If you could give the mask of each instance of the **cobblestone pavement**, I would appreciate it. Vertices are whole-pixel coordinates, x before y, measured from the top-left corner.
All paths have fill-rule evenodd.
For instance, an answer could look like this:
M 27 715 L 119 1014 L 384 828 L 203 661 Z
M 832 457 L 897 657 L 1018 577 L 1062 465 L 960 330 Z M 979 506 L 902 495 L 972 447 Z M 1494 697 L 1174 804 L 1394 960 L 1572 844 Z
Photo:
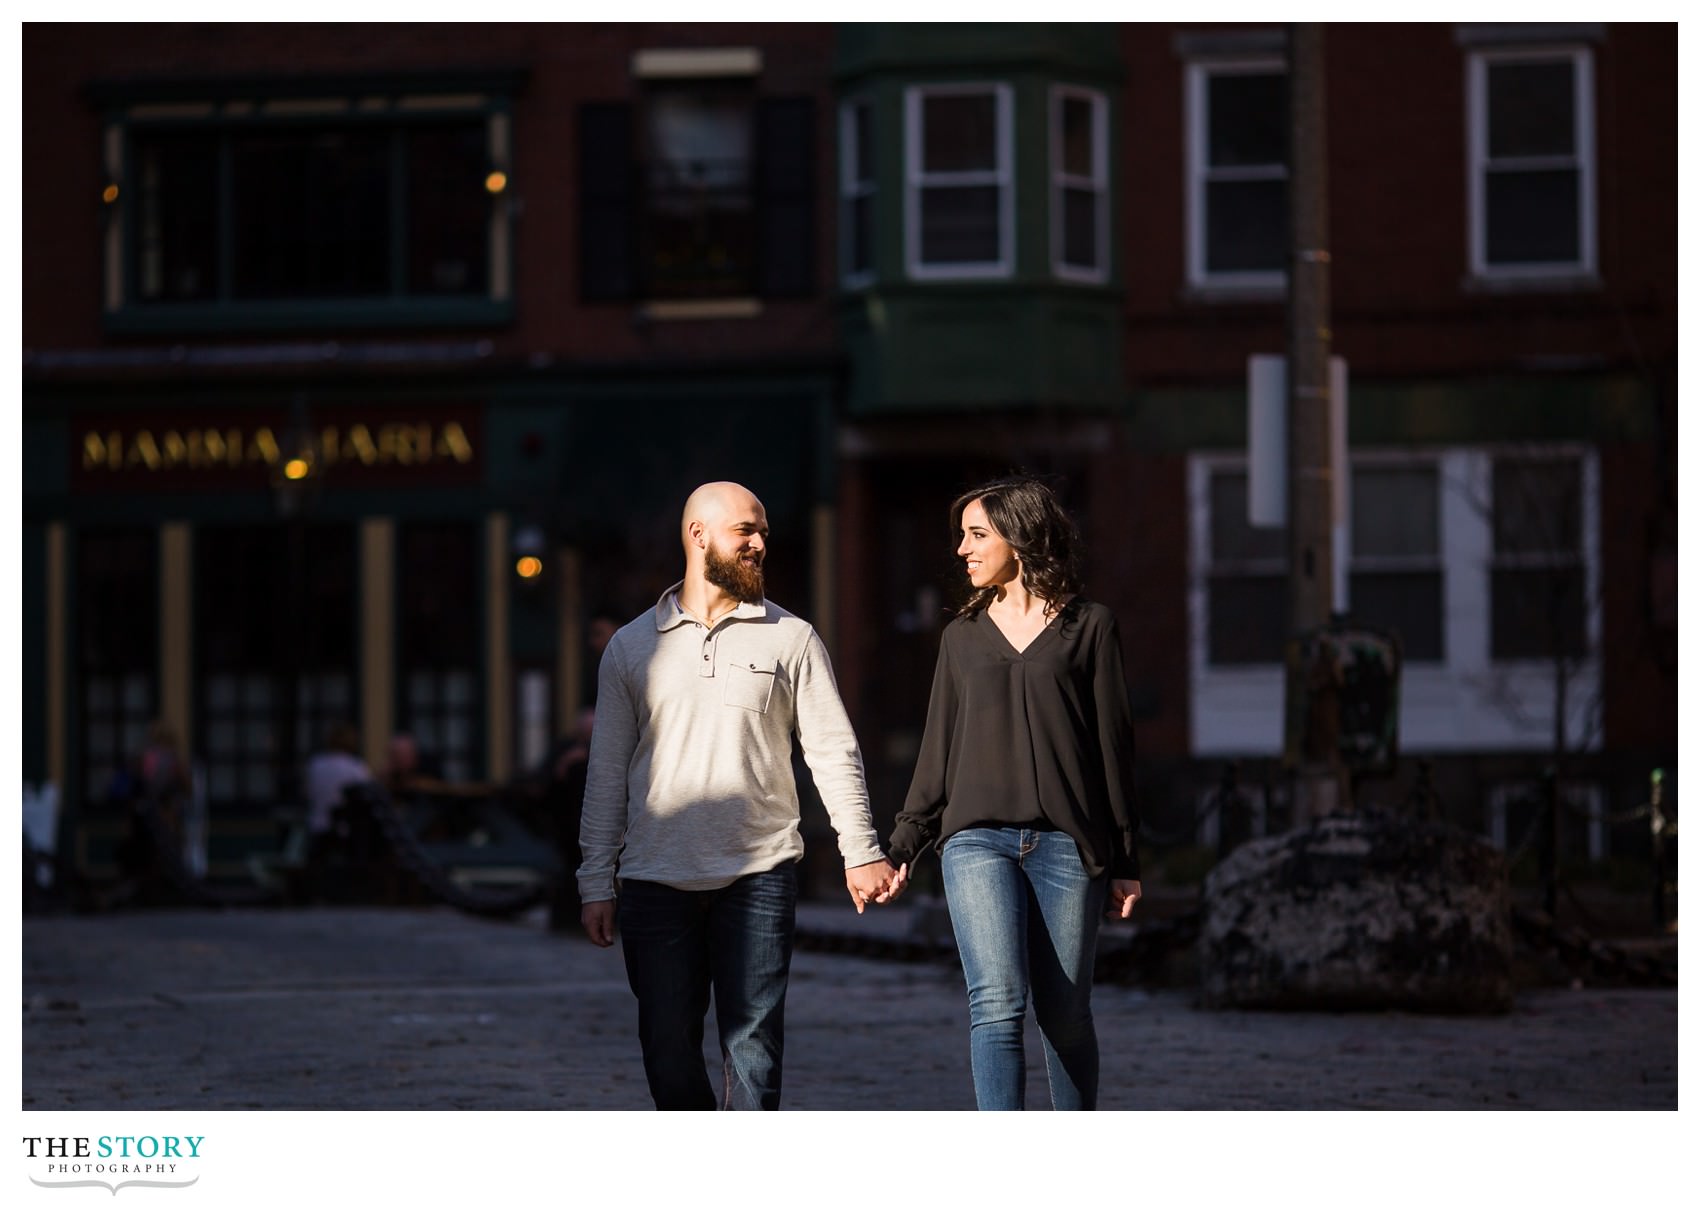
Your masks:
M 640 1109 L 649 1107 L 620 952 L 546 930 L 539 915 L 511 922 L 484 921 L 447 908 L 356 908 L 268 910 L 165 910 L 86 917 L 29 917 L 22 920 L 22 1096 L 23 1110 Z M 1674 1109 L 1677 1104 L 1677 995 L 1675 990 L 1528 990 L 1508 1016 L 1475 1018 L 1386 1013 L 1269 1013 L 1198 1010 L 1188 992 L 1099 984 L 1094 1000 L 1103 1056 L 1102 1105 L 1107 1109 L 1487 1108 Z M 973 1106 L 961 972 L 950 960 L 908 963 L 805 951 L 796 956 L 788 1005 L 785 1104 L 790 1109 L 959 1109 Z M 846 906 L 802 905 L 799 919 L 812 930 L 903 930 L 901 906 L 858 918 Z M 1030 1100 L 1046 1102 L 1036 1031 L 1029 1024 Z

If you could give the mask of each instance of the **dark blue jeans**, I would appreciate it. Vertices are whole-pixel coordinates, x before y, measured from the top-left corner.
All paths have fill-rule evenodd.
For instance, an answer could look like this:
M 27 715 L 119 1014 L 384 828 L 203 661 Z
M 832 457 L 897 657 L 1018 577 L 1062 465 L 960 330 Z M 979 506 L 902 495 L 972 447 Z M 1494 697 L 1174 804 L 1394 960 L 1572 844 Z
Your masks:
M 977 1103 L 980 1110 L 1021 1109 L 1025 1104 L 1025 1054 L 1022 1031 L 1030 997 L 1042 1037 L 1053 1107 L 1059 1110 L 1095 1108 L 1098 1094 L 1099 1054 L 1090 1003 L 1099 922 L 1106 903 L 1107 878 L 1088 878 L 1073 839 L 1062 832 L 1014 828 L 971 828 L 952 835 L 940 850 L 945 890 L 969 994 L 971 1063 Z
M 780 1101 L 785 1001 L 793 945 L 797 884 L 794 864 L 741 878 L 726 888 L 695 893 L 644 881 L 624 880 L 616 906 L 629 983 L 639 1003 L 639 1032 L 648 1084 L 656 1107 L 662 1110 L 714 1110 L 717 1104 L 703 1055 L 704 1021 L 712 991 L 724 1068 L 724 1109 L 777 1110 Z

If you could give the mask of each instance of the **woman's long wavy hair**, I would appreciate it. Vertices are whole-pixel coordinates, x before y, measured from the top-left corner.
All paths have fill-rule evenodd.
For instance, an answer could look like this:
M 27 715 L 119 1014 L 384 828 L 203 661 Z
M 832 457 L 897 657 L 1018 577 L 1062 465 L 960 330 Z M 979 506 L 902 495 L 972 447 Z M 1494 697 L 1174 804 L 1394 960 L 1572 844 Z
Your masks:
M 1069 596 L 1081 592 L 1080 562 L 1082 545 L 1078 529 L 1049 486 L 1031 476 L 1012 476 L 994 480 L 961 494 L 951 505 L 949 513 L 951 536 L 960 544 L 963 512 L 970 503 L 979 500 L 993 529 L 1015 550 L 1026 588 L 1046 603 L 1046 616 L 1055 615 Z M 957 614 L 968 617 L 985 608 L 996 596 L 996 586 L 970 591 Z

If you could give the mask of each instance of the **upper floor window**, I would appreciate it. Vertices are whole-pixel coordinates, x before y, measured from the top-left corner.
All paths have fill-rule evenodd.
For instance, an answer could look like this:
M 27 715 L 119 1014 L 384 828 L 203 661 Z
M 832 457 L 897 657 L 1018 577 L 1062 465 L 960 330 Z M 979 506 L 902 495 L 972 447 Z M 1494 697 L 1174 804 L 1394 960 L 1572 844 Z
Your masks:
M 498 321 L 508 314 L 508 120 L 505 96 L 489 92 L 415 93 L 364 81 L 346 81 L 275 95 L 258 86 L 219 90 L 220 101 L 201 100 L 189 84 L 167 101 L 96 89 L 108 102 L 105 199 L 108 205 L 106 315 L 113 328 L 149 330 L 202 326 Z
M 1109 174 L 1107 104 L 1102 92 L 1059 86 L 1052 90 L 1051 119 L 1051 211 L 1053 272 L 1059 277 L 1091 282 L 1106 281 L 1109 267 L 1108 212 Z
M 1283 61 L 1273 58 L 1200 60 L 1191 64 L 1187 74 L 1188 150 L 1188 276 L 1192 286 L 1278 290 L 1284 287 L 1288 238 L 1288 197 L 1287 75 Z
M 1471 53 L 1468 64 L 1471 270 L 1476 276 L 1494 279 L 1589 275 L 1596 269 L 1592 56 L 1586 47 L 1481 50 Z
M 815 289 L 815 110 L 813 98 L 764 96 L 758 91 L 762 56 L 752 47 L 641 51 L 633 59 L 636 100 L 587 103 L 579 114 L 580 289 L 586 301 L 644 300 L 658 313 L 701 314 L 701 308 L 752 307 L 757 299 L 808 296 Z
M 859 285 L 872 278 L 875 262 L 874 239 L 874 211 L 876 187 L 876 171 L 874 159 L 874 119 L 872 102 L 865 100 L 846 101 L 840 109 L 840 254 L 841 276 L 846 287 Z
M 746 83 L 703 82 L 655 87 L 646 98 L 642 119 L 640 266 L 648 297 L 693 298 L 753 294 L 754 248 L 753 177 L 753 97 Z
M 1014 269 L 1012 96 L 1009 86 L 1000 84 L 914 86 L 906 91 L 906 174 L 905 239 L 909 276 L 916 278 L 1008 277 Z

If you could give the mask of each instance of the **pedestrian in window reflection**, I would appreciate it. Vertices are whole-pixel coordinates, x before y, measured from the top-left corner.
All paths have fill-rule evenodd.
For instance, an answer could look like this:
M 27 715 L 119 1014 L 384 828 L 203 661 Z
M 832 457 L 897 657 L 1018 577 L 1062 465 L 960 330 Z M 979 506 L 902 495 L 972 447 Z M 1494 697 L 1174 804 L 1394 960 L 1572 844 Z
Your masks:
M 1024 1020 L 1030 999 L 1043 1040 L 1053 1107 L 1092 1110 L 1098 1096 L 1099 1054 L 1090 1001 L 1099 920 L 1106 912 L 1126 919 L 1141 896 L 1133 772 L 1133 734 L 1117 625 L 1111 610 L 1081 594 L 1079 533 L 1051 490 L 1037 479 L 1018 477 L 989 482 L 957 497 L 948 514 L 969 583 L 967 600 L 943 631 L 917 767 L 888 846 L 892 862 L 912 864 L 929 846 L 939 845 L 946 896 L 969 994 L 971 1063 L 977 1103 L 983 1111 L 1025 1106 Z

